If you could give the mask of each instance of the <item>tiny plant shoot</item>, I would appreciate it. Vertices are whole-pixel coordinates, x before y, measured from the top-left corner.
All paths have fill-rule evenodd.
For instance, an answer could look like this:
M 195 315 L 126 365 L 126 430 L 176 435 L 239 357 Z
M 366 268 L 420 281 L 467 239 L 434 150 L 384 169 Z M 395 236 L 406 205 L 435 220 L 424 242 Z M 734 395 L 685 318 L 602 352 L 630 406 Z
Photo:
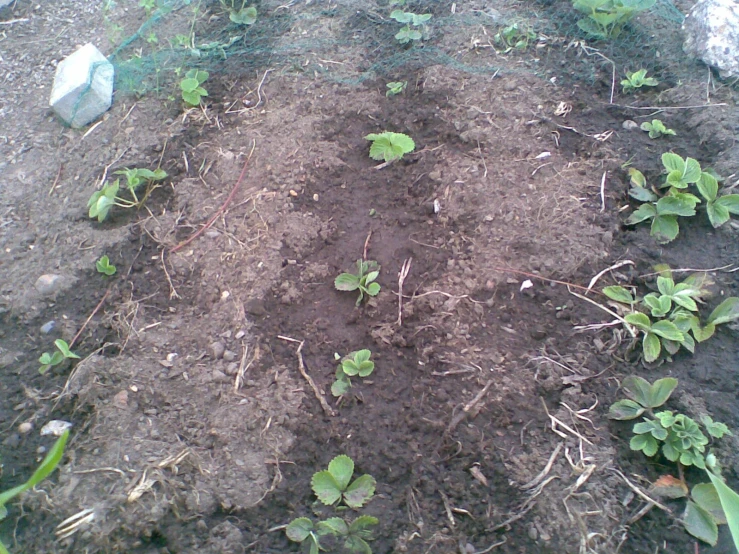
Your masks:
M 195 107 L 199 106 L 201 102 L 201 98 L 208 96 L 208 91 L 201 86 L 209 78 L 209 73 L 205 71 L 195 69 L 191 69 L 186 73 L 185 77 L 180 83 L 182 98 L 188 106 Z
M 377 134 L 373 133 L 365 136 L 366 140 L 372 141 L 369 154 L 372 159 L 377 160 L 383 160 L 386 162 L 392 162 L 401 159 L 406 154 L 412 152 L 415 148 L 415 144 L 412 138 L 402 133 L 386 132 L 388 131 Z
M 402 93 L 406 89 L 407 85 L 407 81 L 401 81 L 397 82 L 388 82 L 386 86 L 387 88 L 386 97 L 394 96 Z
M 342 358 L 337 354 L 335 356 L 340 362 L 337 367 L 336 374 L 336 379 L 331 388 L 332 394 L 336 397 L 340 397 L 346 394 L 351 388 L 351 382 L 350 377 L 357 376 L 364 378 L 369 376 L 374 371 L 375 363 L 370 361 L 371 351 L 367 349 L 357 351 L 353 352 Z
M 99 273 L 104 274 L 108 276 L 112 276 L 116 273 L 116 269 L 115 265 L 110 264 L 109 256 L 103 255 L 96 263 L 96 268 Z
M 638 376 L 628 376 L 622 382 L 622 389 L 628 398 L 615 402 L 609 409 L 609 418 L 621 421 L 628 421 L 642 417 L 643 421 L 634 424 L 630 447 L 634 451 L 640 451 L 649 457 L 654 457 L 661 453 L 669 462 L 677 463 L 680 479 L 665 474 L 657 479 L 650 490 L 654 495 L 670 499 L 686 498 L 686 506 L 681 520 L 687 532 L 712 546 L 716 545 L 718 538 L 718 525 L 728 523 L 735 545 L 739 542 L 739 496 L 725 484 L 720 475 L 720 468 L 714 454 L 705 451 L 712 440 L 732 434 L 726 425 L 715 421 L 708 415 L 702 415 L 699 423 L 686 415 L 669 410 L 653 411 L 665 404 L 678 384 L 677 378 L 663 378 L 651 383 Z M 706 471 L 712 483 L 697 484 L 690 490 L 685 480 L 684 467 L 693 466 Z
M 645 86 L 653 87 L 658 85 L 659 83 L 657 79 L 652 77 L 646 77 L 647 71 L 646 69 L 641 69 L 632 73 L 626 72 L 626 79 L 622 80 L 620 84 L 622 85 L 624 93 L 628 93 L 633 92 Z
M 650 122 L 645 122 L 640 125 L 640 129 L 644 131 L 648 132 L 649 137 L 654 139 L 659 138 L 666 135 L 675 136 L 676 134 L 674 130 L 666 128 L 662 121 L 658 119 L 655 119 Z
M 127 169 L 115 172 L 125 177 L 126 181 L 125 185 L 133 200 L 117 196 L 120 189 L 120 179 L 116 179 L 113 183 L 106 182 L 101 190 L 94 192 L 88 202 L 89 218 L 97 218 L 100 223 L 105 220 L 110 210 L 114 206 L 125 208 L 131 208 L 140 206 L 156 186 L 152 184 L 167 177 L 167 173 L 161 169 L 153 171 L 141 168 Z M 147 185 L 147 189 L 141 200 L 137 195 L 136 190 L 145 184 Z
M 335 288 L 340 291 L 359 291 L 359 295 L 356 302 L 356 307 L 362 303 L 365 294 L 374 297 L 380 292 L 381 286 L 375 282 L 379 274 L 380 266 L 374 261 L 364 261 L 360 259 L 357 262 L 357 274 L 341 273 L 335 280 Z
M 423 37 L 423 33 L 421 29 L 425 29 L 427 22 L 432 18 L 432 14 L 417 14 L 410 12 L 405 12 L 399 9 L 391 11 L 390 17 L 400 23 L 406 24 L 395 36 L 399 43 L 404 45 L 412 42 L 421 40 Z
M 71 351 L 67 342 L 61 339 L 57 339 L 54 343 L 57 349 L 57 350 L 52 353 L 44 352 L 38 360 L 41 365 L 38 371 L 42 374 L 46 373 L 51 367 L 58 365 L 65 361 L 67 359 L 80 359 L 80 356 Z
M 504 53 L 508 53 L 514 50 L 525 50 L 529 45 L 532 40 L 536 39 L 536 33 L 530 25 L 524 21 L 517 21 L 502 28 L 499 32 L 494 35 L 494 42 L 503 47 Z
M 69 430 L 65 430 L 55 443 L 34 473 L 26 482 L 4 492 L 0 493 L 0 522 L 7 516 L 7 511 L 6 504 L 22 493 L 34 487 L 51 474 L 61 461 L 69 435 Z M 4 545 L 0 541 L 0 553 L 7 554 L 8 552 Z

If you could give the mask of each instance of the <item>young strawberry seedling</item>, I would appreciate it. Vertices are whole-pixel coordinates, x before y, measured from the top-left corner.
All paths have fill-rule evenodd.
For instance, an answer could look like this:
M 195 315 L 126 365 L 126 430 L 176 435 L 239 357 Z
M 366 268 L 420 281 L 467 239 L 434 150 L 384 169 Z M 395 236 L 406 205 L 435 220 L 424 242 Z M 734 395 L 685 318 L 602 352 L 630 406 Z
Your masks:
M 376 296 L 380 293 L 381 286 L 375 281 L 379 275 L 380 266 L 374 261 L 364 261 L 360 259 L 357 262 L 357 274 L 341 273 L 335 280 L 335 289 L 342 291 L 359 291 L 359 295 L 356 302 L 356 306 L 360 306 L 364 298 L 365 294 L 372 297 Z
M 61 339 L 57 339 L 54 343 L 57 349 L 57 350 L 52 353 L 44 352 L 38 360 L 41 365 L 38 371 L 42 374 L 46 373 L 51 367 L 58 365 L 65 361 L 67 359 L 80 359 L 80 356 L 71 351 L 67 342 Z
M 412 152 L 415 148 L 415 144 L 412 138 L 402 133 L 386 132 L 376 134 L 369 134 L 364 138 L 372 142 L 369 154 L 372 159 L 379 160 L 383 160 L 388 163 L 401 159 L 406 154 Z
M 375 363 L 370 361 L 371 351 L 367 349 L 357 351 L 353 352 L 342 358 L 337 354 L 335 354 L 336 359 L 341 361 L 337 366 L 336 375 L 336 379 L 331 388 L 332 394 L 336 397 L 341 397 L 350 391 L 351 385 L 350 377 L 357 376 L 364 378 L 369 376 L 374 371 Z

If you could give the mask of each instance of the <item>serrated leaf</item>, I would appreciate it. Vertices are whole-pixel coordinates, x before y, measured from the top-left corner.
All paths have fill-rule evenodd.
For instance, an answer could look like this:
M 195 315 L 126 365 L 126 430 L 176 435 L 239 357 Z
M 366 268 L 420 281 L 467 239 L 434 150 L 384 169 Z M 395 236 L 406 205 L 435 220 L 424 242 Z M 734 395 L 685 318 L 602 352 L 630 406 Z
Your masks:
M 366 285 L 376 280 L 379 275 L 379 271 L 372 271 L 368 273 L 367 273 L 364 279 L 364 281 Z
M 375 366 L 374 362 L 370 361 L 364 361 L 359 366 L 358 375 L 361 377 L 366 377 L 370 375 L 373 371 Z
M 654 456 L 656 454 L 658 447 L 657 441 L 649 434 L 644 434 L 642 435 L 636 435 L 630 439 L 630 448 L 634 451 L 641 451 L 646 455 L 650 457 Z
M 338 484 L 332 474 L 329 471 L 325 470 L 314 474 L 311 480 L 312 489 L 320 501 L 326 505 L 332 505 L 339 501 L 342 493 Z
M 668 172 L 677 171 L 681 174 L 684 172 L 685 166 L 685 162 L 679 155 L 669 152 L 662 154 L 661 158 L 663 165 Z
M 727 323 L 739 319 L 739 297 L 729 297 L 719 304 L 712 312 L 708 318 L 708 323 L 715 325 Z
M 365 539 L 371 539 L 372 532 L 369 528 L 378 524 L 379 520 L 375 517 L 367 515 L 362 515 L 358 517 L 350 524 L 349 529 L 351 533 L 355 533 Z
M 691 498 L 697 505 L 710 514 L 714 521 L 719 525 L 727 523 L 726 517 L 722 508 L 720 499 L 716 489 L 713 484 L 707 483 L 702 483 L 694 486 L 691 492 Z
M 356 364 L 359 365 L 369 360 L 371 356 L 371 351 L 367 349 L 363 349 L 353 353 L 353 359 Z
M 688 183 L 697 183 L 702 175 L 700 164 L 695 159 L 688 157 L 685 161 L 685 170 L 683 180 Z
M 628 304 L 633 304 L 635 300 L 631 292 L 627 289 L 623 287 L 619 286 L 606 286 L 602 291 L 607 297 L 617 302 Z
M 349 507 L 356 508 L 360 508 L 371 499 L 374 494 L 376 485 L 375 479 L 369 475 L 362 475 L 353 482 L 351 484 L 344 493 L 344 501 Z
M 194 107 L 199 105 L 201 96 L 197 93 L 193 91 L 183 91 L 182 96 L 183 100 L 189 105 Z
M 640 312 L 635 312 L 624 316 L 624 320 L 628 323 L 634 326 L 643 331 L 649 331 L 651 328 L 651 322 L 648 316 Z
M 371 296 L 377 296 L 381 289 L 381 287 L 378 283 L 375 282 L 371 283 L 367 286 L 367 293 Z
M 718 422 L 714 422 L 710 416 L 706 415 L 702 417 L 702 422 L 711 436 L 715 438 L 721 438 L 725 435 L 732 435 L 729 429 L 724 423 Z
M 652 317 L 661 317 L 667 314 L 671 307 L 671 301 L 669 297 L 659 296 L 654 293 L 650 293 L 644 297 L 643 301 L 646 306 L 650 308 Z
M 716 203 L 724 207 L 731 213 L 735 215 L 739 215 L 739 194 L 727 194 L 729 195 L 720 196 L 716 201 Z
M 701 196 L 708 201 L 711 201 L 716 199 L 718 192 L 718 182 L 714 176 L 708 173 L 702 172 L 696 186 Z
M 334 397 L 340 397 L 348 393 L 351 387 L 350 382 L 346 379 L 338 379 L 334 381 L 331 387 L 331 392 Z
M 645 188 L 647 184 L 646 179 L 641 171 L 633 167 L 628 169 L 627 174 L 629 175 L 631 186 L 638 188 Z
M 289 540 L 300 543 L 304 541 L 310 534 L 313 529 L 313 523 L 309 518 L 303 517 L 292 520 L 285 529 L 286 534 Z
M 193 78 L 187 78 L 180 81 L 180 86 L 183 92 L 193 92 L 199 87 L 200 83 L 197 79 Z
M 328 468 L 329 473 L 334 477 L 336 483 L 341 491 L 346 489 L 350 481 L 354 471 L 354 462 L 349 456 L 343 455 L 339 455 L 330 461 Z
M 659 336 L 673 341 L 682 342 L 684 339 L 684 335 L 673 322 L 666 320 L 656 321 L 652 326 L 651 332 Z
M 670 475 L 663 475 L 655 481 L 650 490 L 654 494 L 662 498 L 676 499 L 686 497 L 689 492 L 687 485 L 682 481 Z
M 655 408 L 662 406 L 667 401 L 678 384 L 678 380 L 674 378 L 669 377 L 656 380 L 651 386 L 649 390 L 649 403 L 646 407 Z
M 331 534 L 335 536 L 346 536 L 349 532 L 349 528 L 344 520 L 338 517 L 332 517 L 334 518 L 329 518 L 323 521 L 318 522 L 317 526 L 320 534 Z
M 335 280 L 335 289 L 342 291 L 353 291 L 358 289 L 360 284 L 360 280 L 356 275 L 349 273 L 341 273 Z
M 350 535 L 346 540 L 344 544 L 344 547 L 351 552 L 358 554 L 373 554 L 370 547 L 365 540 L 358 536 L 354 536 Z
M 670 242 L 676 238 L 679 233 L 679 227 L 676 216 L 672 215 L 661 215 L 654 218 L 652 222 L 650 234 L 660 243 L 664 244 Z
M 621 384 L 622 388 L 629 397 L 645 408 L 649 407 L 651 392 L 651 385 L 647 380 L 639 376 L 631 375 L 624 378 Z
M 655 206 L 652 204 L 643 204 L 636 210 L 626 219 L 625 224 L 630 225 L 638 224 L 639 223 L 655 217 L 657 212 Z
M 710 222 L 713 227 L 717 228 L 723 225 L 730 220 L 730 213 L 725 207 L 715 202 L 709 202 L 706 207 L 706 211 Z
M 401 23 L 410 23 L 413 18 L 413 14 L 409 12 L 405 12 L 401 10 L 397 9 L 391 12 L 390 17 L 391 18 Z
M 342 362 L 342 369 L 345 374 L 349 376 L 356 376 L 359 371 L 359 367 L 352 359 L 347 359 Z
M 62 339 L 56 339 L 54 342 L 55 345 L 59 350 L 65 358 L 80 359 L 80 356 L 76 354 L 71 351 L 67 342 Z
M 718 540 L 718 530 L 717 525 L 712 516 L 702 508 L 690 500 L 686 503 L 686 508 L 683 516 L 683 520 L 686 531 L 695 537 L 715 547 Z
M 658 359 L 661 349 L 661 343 L 659 337 L 652 333 L 649 332 L 644 335 L 643 342 L 643 349 L 644 359 L 648 364 Z
M 715 332 L 715 326 L 712 322 L 703 327 L 701 327 L 699 322 L 690 328 L 696 341 L 701 342 L 705 341 L 712 337 Z
M 376 160 L 383 160 L 387 162 L 402 158 L 404 154 L 411 152 L 415 149 L 415 143 L 409 136 L 401 133 L 388 132 L 384 132 L 379 134 L 368 134 L 365 139 L 373 141 L 370 150 L 370 157 Z
M 635 419 L 644 413 L 645 409 L 636 402 L 629 399 L 623 399 L 612 404 L 609 409 L 608 418 L 622 421 Z
M 666 196 L 657 201 L 656 208 L 658 215 L 674 215 L 686 217 L 694 216 L 696 212 L 692 202 L 686 201 L 684 197 L 678 196 Z
M 653 202 L 657 201 L 659 197 L 650 190 L 646 188 L 636 187 L 632 187 L 629 191 L 629 196 L 639 201 L 644 202 Z

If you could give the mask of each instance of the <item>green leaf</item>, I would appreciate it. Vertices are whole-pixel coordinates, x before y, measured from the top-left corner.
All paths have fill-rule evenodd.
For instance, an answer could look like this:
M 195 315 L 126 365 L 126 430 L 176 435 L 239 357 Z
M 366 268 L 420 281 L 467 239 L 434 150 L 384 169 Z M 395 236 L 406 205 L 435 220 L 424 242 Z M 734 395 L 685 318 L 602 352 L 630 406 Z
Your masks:
M 342 369 L 345 374 L 349 376 L 356 376 L 359 371 L 359 367 L 352 359 L 347 359 L 342 362 Z
M 714 176 L 706 172 L 702 172 L 698 181 L 696 184 L 698 190 L 702 197 L 708 201 L 712 201 L 716 199 L 718 192 L 718 182 Z
M 344 491 L 347 487 L 354 471 L 354 461 L 348 456 L 344 455 L 340 455 L 336 457 L 329 463 L 328 470 L 334 478 L 336 483 L 341 491 Z
M 695 207 L 691 202 L 685 201 L 684 197 L 674 196 L 666 196 L 657 201 L 656 208 L 658 215 L 674 215 L 686 217 L 693 216 L 695 215 Z
M 725 484 L 722 479 L 711 471 L 707 470 L 706 471 L 718 494 L 735 547 L 739 552 L 739 495 Z
M 654 456 L 656 454 L 658 447 L 657 441 L 649 434 L 642 434 L 640 435 L 636 435 L 630 439 L 630 448 L 634 451 L 641 451 L 646 455 L 650 457 Z
M 606 32 L 594 21 L 589 18 L 583 18 L 577 21 L 577 26 L 584 32 L 592 37 L 602 39 L 607 38 Z M 622 86 L 624 83 L 622 80 Z M 628 81 L 625 82 L 628 84 Z
M 629 196 L 639 201 L 644 202 L 656 202 L 659 197 L 650 190 L 646 188 L 636 187 L 636 186 L 629 189 Z
M 360 284 L 360 280 L 358 276 L 350 273 L 341 273 L 335 280 L 335 289 L 342 291 L 353 291 L 358 289 Z
M 683 520 L 686 531 L 695 537 L 715 547 L 718 540 L 718 530 L 717 525 L 712 516 L 702 508 L 690 500 L 687 503 L 685 511 L 683 516 Z
M 312 489 L 320 501 L 326 505 L 332 505 L 339 501 L 342 495 L 342 491 L 332 474 L 329 471 L 325 470 L 314 474 L 311 480 Z
M 664 168 L 669 172 L 677 171 L 682 175 L 685 169 L 685 162 L 679 155 L 669 152 L 662 154 L 661 158 Z
M 716 201 L 716 203 L 724 207 L 731 213 L 735 215 L 739 215 L 739 194 L 727 194 L 729 195 L 720 196 Z
M 701 342 L 705 341 L 712 337 L 715 331 L 715 324 L 711 323 L 707 324 L 706 326 L 701 328 L 699 321 L 698 323 L 690 328 L 696 341 Z
M 381 287 L 378 283 L 374 282 L 368 285 L 366 291 L 370 296 L 376 296 L 378 295 L 381 289 Z
M 81 357 L 71 351 L 67 343 L 62 339 L 58 339 L 54 341 L 55 345 L 65 358 L 70 358 L 79 359 Z
M 110 264 L 109 257 L 106 255 L 100 258 L 100 259 L 96 261 L 96 268 L 98 272 L 110 276 L 115 274 L 116 270 L 115 266 Z
M 649 332 L 645 334 L 643 341 L 643 350 L 644 358 L 647 363 L 650 363 L 658 359 L 661 349 L 660 339 L 654 334 Z
M 625 222 L 625 224 L 630 225 L 638 224 L 639 223 L 655 217 L 657 213 L 655 206 L 652 204 L 643 204 L 629 216 Z
M 395 20 L 401 23 L 411 23 L 414 14 L 409 12 L 405 12 L 401 10 L 398 9 L 391 11 L 390 18 Z
M 370 134 L 365 137 L 366 140 L 373 141 L 370 150 L 370 157 L 376 160 L 383 160 L 387 162 L 393 161 L 402 158 L 404 154 L 411 152 L 415 149 L 415 143 L 409 136 L 401 133 L 388 132 L 384 132 L 379 134 Z
M 653 219 L 650 234 L 660 243 L 666 243 L 670 242 L 676 238 L 679 232 L 679 227 L 676 215 L 659 215 Z
M 640 312 L 636 312 L 629 314 L 625 315 L 624 320 L 628 323 L 634 326 L 643 331 L 649 331 L 651 328 L 651 322 L 648 316 Z
M 303 517 L 295 519 L 289 523 L 285 530 L 287 536 L 289 540 L 300 543 L 304 541 L 310 534 L 314 527 L 312 522 L 309 518 Z
M 702 483 L 694 486 L 691 493 L 691 497 L 694 502 L 704 510 L 709 513 L 716 523 L 720 525 L 727 523 L 726 517 L 722 508 L 720 499 L 716 489 L 713 484 L 707 483 Z
M 649 307 L 651 311 L 651 315 L 654 317 L 663 317 L 668 313 L 671 307 L 671 301 L 669 297 L 663 296 L 659 296 L 654 293 L 650 293 L 644 297 L 643 301 L 645 305 Z
M 180 81 L 180 86 L 183 92 L 193 92 L 199 87 L 200 83 L 197 79 L 193 78 L 187 78 Z
M 672 295 L 675 288 L 674 282 L 672 278 L 661 275 L 657 277 L 657 286 L 660 293 L 664 295 Z
M 656 380 L 651 386 L 649 392 L 649 404 L 647 407 L 652 408 L 656 408 L 663 405 L 667 401 L 678 384 L 678 379 L 668 377 Z
M 631 185 L 636 188 L 646 188 L 647 183 L 645 178 L 642 172 L 635 168 L 632 167 L 627 170 L 627 174 L 629 175 Z
M 714 422 L 710 416 L 704 415 L 702 418 L 702 422 L 711 436 L 715 438 L 721 438 L 725 435 L 732 435 L 728 427 L 724 424 L 720 422 Z
M 365 361 L 360 364 L 359 367 L 358 373 L 360 377 L 366 377 L 370 375 L 373 371 L 375 366 L 374 362 L 370 361 Z
M 371 499 L 375 492 L 376 482 L 374 478 L 369 475 L 363 475 L 358 478 L 348 487 L 344 493 L 344 501 L 349 507 L 356 508 L 362 507 L 365 503 Z
M 240 10 L 231 12 L 228 18 L 233 22 L 240 25 L 251 25 L 255 23 L 257 19 L 257 11 L 255 7 L 247 7 Z
M 192 91 L 183 91 L 182 96 L 183 100 L 189 105 L 195 107 L 200 104 L 201 95 L 199 93 Z
M 350 381 L 347 379 L 338 379 L 334 381 L 331 387 L 331 392 L 334 397 L 340 397 L 349 392 L 351 385 Z
M 622 421 L 635 419 L 644 413 L 645 409 L 636 402 L 629 399 L 623 399 L 612 404 L 609 409 L 608 418 Z
M 665 320 L 657 321 L 652 325 L 651 332 L 661 337 L 678 342 L 682 342 L 684 339 L 684 335 L 673 322 Z
M 376 280 L 379 275 L 379 271 L 370 271 L 364 278 L 364 284 L 367 285 L 372 282 Z
M 414 26 L 418 26 L 422 25 L 428 21 L 432 18 L 432 14 L 412 14 L 412 23 Z
M 379 520 L 375 517 L 367 515 L 361 515 L 352 522 L 349 527 L 350 532 L 368 540 L 372 538 L 372 530 L 369 528 L 378 524 Z
M 607 297 L 617 302 L 628 304 L 632 304 L 636 302 L 631 292 L 627 289 L 623 287 L 619 286 L 607 286 L 602 291 Z
M 650 491 L 659 497 L 673 499 L 683 498 L 688 496 L 689 491 L 687 485 L 680 480 L 670 475 L 663 475 L 657 479 L 650 489 Z
M 371 356 L 371 351 L 367 349 L 363 349 L 353 353 L 353 359 L 356 364 L 359 365 L 369 360 Z
M 317 526 L 321 535 L 327 534 L 331 534 L 335 536 L 346 536 L 349 532 L 349 528 L 344 520 L 338 517 L 333 517 L 319 522 Z
M 647 434 L 658 440 L 665 440 L 669 434 L 659 421 L 651 420 L 647 420 L 637 423 L 633 427 L 633 432 L 640 435 Z
M 700 165 L 695 159 L 688 157 L 685 161 L 685 169 L 684 173 L 683 180 L 688 183 L 696 183 L 700 180 L 702 173 Z
M 640 405 L 646 408 L 650 407 L 651 391 L 651 385 L 647 380 L 639 376 L 631 375 L 624 378 L 621 385 L 626 394 Z
M 706 207 L 707 214 L 712 227 L 717 228 L 723 225 L 730 220 L 730 214 L 728 210 L 717 202 L 709 202 Z
M 358 554 L 373 554 L 370 547 L 365 540 L 360 537 L 351 535 L 347 537 L 347 538 L 344 544 L 344 547 L 351 552 Z
M 708 324 L 719 325 L 739 319 L 739 297 L 731 297 L 727 298 L 713 310 L 708 319 Z

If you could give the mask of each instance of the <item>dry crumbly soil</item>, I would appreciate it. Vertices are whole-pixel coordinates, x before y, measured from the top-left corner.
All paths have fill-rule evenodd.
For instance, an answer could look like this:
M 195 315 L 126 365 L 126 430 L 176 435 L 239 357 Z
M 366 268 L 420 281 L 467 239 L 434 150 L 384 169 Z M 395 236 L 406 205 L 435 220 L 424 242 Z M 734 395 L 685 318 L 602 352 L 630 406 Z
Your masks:
M 681 225 L 680 238 L 665 247 L 656 244 L 645 227 L 627 228 L 627 160 L 654 182 L 660 174 L 659 154 L 669 149 L 714 167 L 736 184 L 736 91 L 706 77 L 706 69 L 681 57 L 674 23 L 638 18 L 641 39 L 660 52 L 657 90 L 611 101 L 612 65 L 555 29 L 568 4 L 537 4 L 536 28 L 546 37 L 523 52 L 497 53 L 490 42 L 502 20 L 523 16 L 514 3 L 451 2 L 413 3 L 443 22 L 402 66 L 366 73 L 385 51 L 379 33 L 388 27 L 384 3 L 260 2 L 259 26 L 280 22 L 281 35 L 265 36 L 276 53 L 309 36 L 325 39 L 324 51 L 214 64 L 205 110 L 187 110 L 168 93 L 116 94 L 114 105 L 95 129 L 65 129 L 46 106 L 55 63 L 89 40 L 110 54 L 108 17 L 132 33 L 146 18 L 136 2 L 122 2 L 105 12 L 97 4 L 68 0 L 39 5 L 18 1 L 0 12 L 0 67 L 4 76 L 0 104 L 0 400 L 2 491 L 24 481 L 53 442 L 38 431 L 50 419 L 70 420 L 74 429 L 59 472 L 11 506 L 0 535 L 13 552 L 240 553 L 299 552 L 280 528 L 297 516 L 331 515 L 316 506 L 309 479 L 339 453 L 351 455 L 358 470 L 377 479 L 376 496 L 362 512 L 380 518 L 372 548 L 375 553 L 654 553 L 731 552 L 725 528 L 716 547 L 698 544 L 678 526 L 679 504 L 635 518 L 643 506 L 618 472 L 643 487 L 673 467 L 628 451 L 628 427 L 605 418 L 624 375 L 677 376 L 681 383 L 669 406 L 737 427 L 737 328 L 726 325 L 692 356 L 680 352 L 672 362 L 646 366 L 619 327 L 577 331 L 584 325 L 611 321 L 608 315 L 574 295 L 597 273 L 622 259 L 634 262 L 607 273 L 598 284 L 631 283 L 645 291 L 654 286 L 653 265 L 710 269 L 714 299 L 739 294 L 737 226 L 712 229 L 702 216 Z M 103 225 L 86 218 L 86 201 L 101 182 L 122 167 L 160 167 L 170 176 L 138 212 L 115 211 Z M 362 348 L 371 348 L 377 369 L 338 403 L 330 394 L 337 354 Z M 362 257 L 379 262 L 381 294 L 356 308 L 353 294 L 336 292 L 332 280 Z M 366 134 L 386 130 L 408 133 L 416 142 L 416 151 L 381 169 L 368 156 Z M 36 359 L 59 337 L 71 341 L 83 329 L 73 348 L 84 358 L 39 376 Z M 621 125 L 626 118 L 642 122 L 657 113 L 678 135 L 658 142 Z M 736 486 L 739 466 L 735 436 L 717 446 L 730 483 Z M 203 35 L 229 25 L 218 3 L 212 1 L 196 24 Z M 85 509 L 94 514 L 69 537 L 56 540 L 55 526 Z M 620 74 L 635 61 L 614 45 L 600 45 Z M 111 279 L 95 273 L 93 262 L 106 253 L 119 270 Z M 43 297 L 33 284 L 43 274 L 59 275 L 57 290 Z M 161 37 L 189 22 L 178 12 L 163 24 Z M 406 92 L 388 99 L 385 82 L 408 80 Z M 200 237 L 181 247 L 226 202 L 226 208 Z M 433 48 L 447 54 L 433 63 L 417 63 Z M 300 364 L 316 383 L 315 392 L 299 370 Z M 398 293 L 403 265 L 410 268 Z

